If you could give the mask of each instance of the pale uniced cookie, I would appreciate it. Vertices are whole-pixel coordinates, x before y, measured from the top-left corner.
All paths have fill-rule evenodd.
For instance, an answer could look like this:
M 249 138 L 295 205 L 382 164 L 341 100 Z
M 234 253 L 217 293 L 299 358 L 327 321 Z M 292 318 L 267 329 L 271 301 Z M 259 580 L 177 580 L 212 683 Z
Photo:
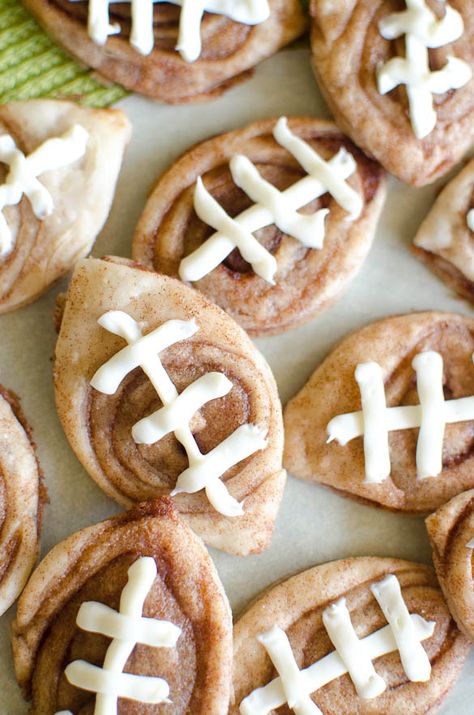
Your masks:
M 312 22 L 311 38 L 313 66 L 321 89 L 339 125 L 359 146 L 376 159 L 390 172 L 405 182 L 418 186 L 430 183 L 448 171 L 469 149 L 474 139 L 474 19 L 471 0 L 452 0 L 448 2 L 425 0 L 312 0 L 310 7 Z
M 464 316 L 446 313 L 430 312 L 398 316 L 374 323 L 346 337 L 323 362 L 300 392 L 289 403 L 285 412 L 285 466 L 294 476 L 331 487 L 343 494 L 390 509 L 418 513 L 431 512 L 457 494 L 474 486 L 474 464 L 471 446 L 474 435 L 474 321 Z
M 441 192 L 419 228 L 414 240 L 413 250 L 415 255 L 443 280 L 465 298 L 474 303 L 474 160 L 472 160 Z
M 39 548 L 39 537 L 42 513 L 42 505 L 46 498 L 46 493 L 42 484 L 42 475 L 36 456 L 31 430 L 23 414 L 16 396 L 0 386 L 0 481 L 1 485 L 0 554 L 0 616 L 8 609 L 20 594 L 37 559 Z
M 283 434 L 281 408 L 274 379 L 266 362 L 241 328 L 216 306 L 180 282 L 116 259 L 107 260 L 87 259 L 79 264 L 70 284 L 55 353 L 54 374 L 57 409 L 68 440 L 87 471 L 105 492 L 125 506 L 171 493 L 179 511 L 197 533 L 214 546 L 240 555 L 263 550 L 269 543 L 285 481 L 282 465 Z
M 188 151 L 158 180 L 137 226 L 133 246 L 133 258 L 148 267 L 187 282 L 223 308 L 251 335 L 266 335 L 279 333 L 310 320 L 340 297 L 361 266 L 370 248 L 385 195 L 384 172 L 349 141 L 333 123 L 315 118 L 281 118 L 256 122 L 244 128 L 212 138 Z
M 109 213 L 123 156 L 131 131 L 127 118 L 120 110 L 94 110 L 68 102 L 49 100 L 34 100 L 0 105 L 0 313 L 5 313 L 31 302 L 74 266 L 76 261 L 88 254 Z
M 249 70 L 303 33 L 307 27 L 307 17 L 299 0 L 182 0 L 127 0 L 123 2 L 103 0 L 23 0 L 23 4 L 33 13 L 39 22 L 55 40 L 85 64 L 99 71 L 104 77 L 118 82 L 129 89 L 166 102 L 179 103 L 213 98 L 249 75 Z
M 159 712 L 165 715 L 226 715 L 230 693 L 232 658 L 232 620 L 229 606 L 217 573 L 203 544 L 178 517 L 169 499 L 161 499 L 77 532 L 53 548 L 34 572 L 21 598 L 13 626 L 13 649 L 16 674 L 27 698 L 32 700 L 31 711 L 39 715 L 53 715 L 58 712 L 79 715 L 102 708 L 102 712 L 115 713 Z
M 474 638 L 474 595 L 473 572 L 474 526 L 474 490 L 470 490 L 455 497 L 439 509 L 426 520 L 426 525 L 433 549 L 433 559 L 439 581 L 451 612 L 459 627 L 473 642 Z
M 273 715 L 277 712 L 304 713 L 311 715 L 380 715 L 416 715 L 434 712 L 456 680 L 469 650 L 467 639 L 458 630 L 446 605 L 432 568 L 396 559 L 367 557 L 341 560 L 313 568 L 289 579 L 263 594 L 236 623 L 234 630 L 234 696 L 229 715 Z

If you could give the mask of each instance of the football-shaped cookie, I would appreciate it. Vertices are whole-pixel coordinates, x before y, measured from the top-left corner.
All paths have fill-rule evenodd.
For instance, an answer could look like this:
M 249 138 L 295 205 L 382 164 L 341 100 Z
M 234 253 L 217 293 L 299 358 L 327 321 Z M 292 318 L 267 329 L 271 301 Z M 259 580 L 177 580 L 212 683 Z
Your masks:
M 455 497 L 439 509 L 426 520 L 426 525 L 433 549 L 433 558 L 438 578 L 451 612 L 461 630 L 468 636 L 470 640 L 474 642 L 474 594 L 473 571 L 474 527 L 474 490 L 470 490 Z
M 276 712 L 342 715 L 385 713 L 411 715 L 434 712 L 457 678 L 469 649 L 467 639 L 458 630 L 446 605 L 432 568 L 396 559 L 367 557 L 341 560 L 315 567 L 283 582 L 263 594 L 236 623 L 234 630 L 234 696 L 229 715 L 272 715 Z
M 217 573 L 203 544 L 179 518 L 169 499 L 165 498 L 136 508 L 129 512 L 77 532 L 53 548 L 34 572 L 21 598 L 13 626 L 13 650 L 17 678 L 31 704 L 31 712 L 52 715 L 61 711 L 78 715 L 100 709 L 107 712 L 134 713 L 147 711 L 189 715 L 227 715 L 231 680 L 232 654 L 232 620 L 229 606 Z
M 422 261 L 437 275 L 462 296 L 474 303 L 474 160 L 472 160 L 441 192 L 420 227 L 414 239 L 413 252 Z
M 46 492 L 42 482 L 42 475 L 37 459 L 31 430 L 23 414 L 17 397 L 11 392 L 0 386 L 0 473 L 1 477 L 0 536 L 0 616 L 8 609 L 20 594 L 37 559 L 39 548 L 39 538 L 42 515 L 42 505 L 46 498 Z
M 249 70 L 303 33 L 307 26 L 307 19 L 300 0 L 186 0 L 129 0 L 122 2 L 100 0 L 23 0 L 23 4 L 30 10 L 45 29 L 56 41 L 83 63 L 99 71 L 104 77 L 118 82 L 129 89 L 172 104 L 213 98 L 249 75 Z
M 452 497 L 474 486 L 472 443 L 474 436 L 474 320 L 460 315 L 434 312 L 397 316 L 374 323 L 346 337 L 317 369 L 298 395 L 289 402 L 285 412 L 285 467 L 295 476 L 328 486 L 346 495 L 394 510 L 421 513 L 433 511 Z
M 6 313 L 32 301 L 72 268 L 76 261 L 88 254 L 109 213 L 123 156 L 131 131 L 127 118 L 121 110 L 94 110 L 68 102 L 41 99 L 0 105 L 0 313 Z
M 318 313 L 331 305 L 347 288 L 369 251 L 385 196 L 384 171 L 351 143 L 331 122 L 310 118 L 282 118 L 254 122 L 247 127 L 212 138 L 187 152 L 158 180 L 137 226 L 133 246 L 134 259 L 155 270 L 188 282 L 224 309 L 251 335 L 276 334 L 310 320 Z
M 312 0 L 310 7 L 312 22 L 311 38 L 313 65 L 319 84 L 340 128 L 370 155 L 374 157 L 390 172 L 405 182 L 418 186 L 430 183 L 448 171 L 468 150 L 474 139 L 474 80 L 471 75 L 474 65 L 474 19 L 471 0 L 401 0 Z
M 54 374 L 57 409 L 68 440 L 87 471 L 105 492 L 125 506 L 172 493 L 178 511 L 208 543 L 233 553 L 257 552 L 268 546 L 285 481 L 282 465 L 283 434 L 281 408 L 274 379 L 266 362 L 240 327 L 215 305 L 180 282 L 119 260 L 87 259 L 79 264 L 70 284 L 55 353 Z

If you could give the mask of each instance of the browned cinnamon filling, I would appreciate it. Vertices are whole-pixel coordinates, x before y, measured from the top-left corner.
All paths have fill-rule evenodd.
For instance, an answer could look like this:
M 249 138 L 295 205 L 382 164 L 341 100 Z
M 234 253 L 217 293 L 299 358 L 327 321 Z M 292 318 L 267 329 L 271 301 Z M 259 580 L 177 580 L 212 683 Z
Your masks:
M 166 493 L 175 486 L 177 476 L 189 466 L 186 453 L 173 434 L 169 434 L 153 445 L 137 445 L 132 438 L 132 427 L 137 421 L 159 409 L 162 405 L 150 381 L 141 369 L 137 369 L 126 378 L 113 396 L 108 396 L 91 389 L 89 411 L 91 440 L 96 456 L 104 471 L 117 489 L 135 500 L 150 499 L 160 493 Z M 168 349 L 163 360 L 164 366 L 179 393 L 205 373 L 214 371 L 223 372 L 233 384 L 233 388 L 226 396 L 206 403 L 190 424 L 201 453 L 207 453 L 220 443 L 242 424 L 256 420 L 250 397 L 252 386 L 245 384 L 232 368 L 232 356 L 220 353 L 221 361 L 216 358 L 212 347 L 201 342 L 190 345 L 181 344 Z M 245 460 L 227 471 L 224 481 L 232 478 L 245 465 Z M 223 365 L 222 360 L 229 359 L 229 365 Z
M 14 392 L 0 385 L 0 397 L 4 399 L 10 406 L 16 418 L 24 430 L 33 449 L 37 466 L 40 481 L 39 486 L 39 496 L 37 516 L 37 528 L 39 533 L 41 528 L 43 509 L 44 504 L 49 501 L 46 487 L 44 483 L 44 476 L 36 452 L 36 444 L 33 438 L 32 430 L 24 414 L 17 396 Z M 0 469 L 0 538 L 1 536 L 1 529 L 5 519 L 8 506 L 8 495 L 5 488 L 5 484 L 3 476 Z M 11 553 L 17 549 L 17 544 L 11 546 Z
M 160 264 L 156 268 L 171 275 L 177 275 L 181 258 L 192 253 L 212 235 L 214 230 L 198 218 L 185 192 L 171 207 L 165 219 L 165 228 L 158 226 L 157 235 L 171 225 L 179 225 L 179 231 L 182 236 L 182 245 L 179 256 L 166 255 L 166 248 L 160 256 Z M 305 140 L 312 143 L 319 154 L 327 160 L 334 156 L 344 146 L 354 157 L 358 164 L 360 187 L 367 205 L 372 201 L 380 185 L 382 173 L 380 166 L 368 158 L 342 135 L 307 136 Z M 229 215 L 235 217 L 254 204 L 252 200 L 234 183 L 227 161 L 204 174 L 205 187 Z M 293 163 L 286 163 L 268 158 L 264 161 L 254 161 L 255 166 L 264 179 L 283 192 L 306 176 L 304 170 Z M 233 278 L 240 280 L 244 277 L 251 281 L 255 276 L 253 269 L 242 257 L 239 250 L 235 249 L 226 259 L 223 264 Z M 274 224 L 253 233 L 259 242 L 273 255 L 280 247 L 285 235 Z M 300 209 L 302 214 L 312 214 L 324 207 L 334 211 L 340 209 L 335 199 L 327 193 Z M 274 141 L 272 135 L 256 136 L 260 146 L 268 144 L 268 154 Z M 304 261 L 308 251 L 304 246 L 298 245 L 298 262 Z M 251 152 L 243 152 L 251 159 Z
M 474 283 L 470 280 L 455 266 L 446 259 L 427 250 L 413 245 L 412 250 L 420 259 L 430 267 L 433 272 L 444 280 L 461 295 L 474 302 Z
M 417 613 L 427 620 L 437 622 L 433 636 L 422 643 L 432 664 L 432 678 L 436 680 L 449 661 L 456 657 L 457 651 L 465 651 L 465 644 L 459 647 L 460 634 L 448 610 L 434 577 L 427 578 L 426 573 L 407 568 L 397 572 L 403 591 L 403 597 L 410 613 Z M 316 608 L 310 607 L 285 630 L 289 638 L 295 659 L 300 669 L 307 668 L 335 650 L 322 621 L 322 614 L 328 603 L 323 603 Z M 370 591 L 372 579 L 355 587 L 344 593 L 352 622 L 359 639 L 365 638 L 387 624 Z M 377 672 L 387 684 L 383 703 L 374 701 L 373 712 L 391 712 L 396 702 L 403 702 L 405 688 L 410 692 L 413 687 L 402 666 L 399 655 L 396 651 L 377 659 Z M 348 674 L 334 680 L 318 690 L 315 698 L 319 707 L 323 712 L 350 715 L 361 711 L 361 701 Z M 268 683 L 278 675 L 268 657 L 266 672 L 262 663 L 258 673 L 259 682 L 254 687 Z M 286 705 L 276 710 L 281 715 L 290 715 L 291 711 Z M 233 714 L 238 712 L 238 706 L 230 710 Z M 430 699 L 428 695 L 423 703 L 424 707 Z M 421 712 L 428 712 L 422 707 Z M 449 687 L 446 681 L 444 688 Z
M 223 16 L 205 13 L 201 25 L 201 35 L 203 39 L 201 56 L 202 60 L 217 60 L 232 56 L 246 41 L 248 35 L 251 31 L 251 26 L 234 22 Z M 177 42 L 179 27 L 180 8 L 166 3 L 154 4 L 153 16 L 154 21 L 155 50 L 176 54 L 175 46 Z M 131 29 L 131 8 L 130 3 L 118 3 L 112 2 L 109 7 L 110 19 L 111 24 L 119 24 L 121 28 L 120 37 L 129 38 Z M 72 2 L 68 0 L 50 0 L 69 16 L 87 25 L 88 11 L 88 2 Z
M 224 637 L 228 625 L 221 620 L 226 609 L 218 602 L 218 585 L 197 545 L 189 543 L 189 552 L 181 551 L 186 544 L 182 527 L 176 528 L 176 545 L 172 539 L 173 527 L 167 522 L 153 522 L 154 510 L 159 518 L 161 505 L 143 507 L 143 519 L 139 509 L 96 527 L 96 535 L 86 544 L 82 553 L 65 564 L 64 578 L 41 593 L 41 601 L 24 634 L 17 626 L 16 635 L 21 641 L 26 635 L 31 649 L 33 712 L 46 713 L 54 706 L 54 710 L 69 709 L 78 714 L 89 713 L 96 695 L 71 686 L 64 673 L 66 666 L 74 660 L 82 659 L 101 668 L 111 639 L 99 634 L 86 632 L 76 625 L 76 616 L 82 603 L 93 600 L 119 611 L 121 593 L 127 582 L 127 570 L 142 555 L 154 557 L 157 568 L 157 576 L 144 603 L 143 617 L 169 621 L 181 628 L 182 632 L 175 648 L 155 648 L 138 644 L 132 651 L 123 672 L 163 678 L 169 683 L 173 714 L 206 713 L 206 703 L 212 702 L 212 678 L 216 677 L 215 687 L 221 691 L 224 669 L 212 659 L 224 652 L 219 639 Z M 202 559 L 202 564 L 188 562 L 192 559 Z M 186 580 L 186 571 L 192 575 L 192 581 Z M 127 712 L 134 708 L 127 700 Z

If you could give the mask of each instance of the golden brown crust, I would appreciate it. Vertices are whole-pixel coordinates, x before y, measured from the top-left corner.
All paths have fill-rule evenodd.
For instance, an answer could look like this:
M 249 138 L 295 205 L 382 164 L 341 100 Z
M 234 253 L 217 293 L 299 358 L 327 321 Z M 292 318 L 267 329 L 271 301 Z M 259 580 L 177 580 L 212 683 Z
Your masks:
M 41 221 L 34 214 L 29 200 L 24 196 L 17 206 L 8 207 L 3 211 L 15 238 L 13 250 L 0 260 L 0 314 L 9 312 L 33 301 L 55 281 L 69 271 L 77 261 L 89 252 L 108 215 L 112 201 L 125 147 L 130 137 L 130 124 L 121 110 L 94 110 L 68 102 L 41 99 L 0 105 L 0 132 L 10 134 L 21 151 L 28 155 L 47 139 L 59 136 L 78 123 L 89 132 L 85 156 L 70 166 L 40 175 L 40 181 L 49 190 L 55 205 L 52 215 Z M 6 177 L 6 168 L 3 164 L 0 170 L 1 182 Z
M 433 550 L 433 559 L 439 581 L 451 612 L 459 628 L 468 636 L 470 640 L 474 642 L 474 595 L 473 572 L 473 548 L 466 545 L 474 539 L 474 490 L 470 490 L 455 497 L 439 509 L 426 520 L 426 525 Z
M 202 452 L 210 450 L 243 423 L 250 422 L 268 430 L 267 447 L 244 460 L 226 472 L 224 479 L 232 495 L 240 501 L 245 498 L 243 517 L 224 517 L 214 510 L 203 492 L 175 497 L 175 505 L 190 524 L 209 544 L 240 555 L 260 551 L 268 546 L 285 481 L 285 473 L 281 465 L 283 442 L 281 408 L 274 379 L 268 366 L 244 332 L 222 311 L 197 292 L 170 278 L 114 260 L 88 259 L 79 264 L 71 281 L 55 355 L 55 384 L 57 409 L 70 444 L 87 471 L 110 496 L 126 506 L 172 492 L 178 476 L 188 465 L 185 454 L 172 434 L 152 445 L 136 445 L 130 431 L 135 422 L 159 408 L 160 402 L 149 380 L 139 368 L 126 377 L 114 395 L 106 396 L 92 389 L 89 383 L 96 370 L 124 345 L 123 340 L 110 334 L 97 324 L 98 318 L 109 309 L 125 310 L 141 323 L 146 332 L 172 318 L 188 320 L 195 318 L 199 328 L 196 335 L 169 348 L 162 355 L 163 364 L 180 391 L 204 373 L 211 371 L 223 372 L 234 384 L 228 396 L 206 404 L 191 423 Z
M 257 635 L 277 625 L 287 633 L 299 667 L 308 667 L 334 649 L 322 624 L 322 612 L 330 603 L 344 596 L 359 639 L 386 625 L 386 621 L 369 588 L 371 584 L 380 580 L 387 574 L 395 574 L 399 580 L 404 598 L 410 613 L 417 613 L 427 620 L 436 621 L 434 635 L 422 643 L 433 665 L 430 680 L 425 683 L 410 683 L 404 672 L 397 652 L 374 661 L 376 670 L 387 683 L 387 690 L 375 700 L 363 700 L 357 696 L 350 678 L 346 675 L 333 681 L 318 691 L 313 698 L 324 713 L 342 715 L 375 715 L 381 713 L 396 715 L 415 715 L 434 711 L 456 680 L 469 650 L 467 640 L 457 629 L 445 604 L 432 568 L 396 559 L 368 558 L 347 559 L 318 566 L 291 578 L 265 593 L 237 622 L 234 629 L 234 700 L 228 715 L 238 715 L 238 707 L 243 698 L 257 687 L 267 684 L 276 674 L 264 649 L 255 639 Z
M 32 712 L 43 715 L 52 715 L 59 710 L 70 709 L 74 712 L 88 712 L 95 696 L 70 686 L 64 674 L 66 664 L 80 658 L 101 665 L 109 641 L 101 636 L 80 630 L 75 623 L 79 606 L 85 601 L 96 601 L 117 609 L 121 592 L 127 580 L 127 570 L 138 557 L 147 556 L 154 558 L 158 575 L 144 605 L 143 616 L 171 621 L 183 630 L 175 649 L 155 649 L 138 645 L 127 662 L 126 672 L 163 677 L 169 682 L 173 706 L 160 705 L 160 711 L 181 715 L 226 715 L 229 697 L 232 657 L 232 623 L 229 605 L 212 562 L 202 543 L 178 517 L 169 499 L 163 498 L 78 532 L 59 544 L 46 556 L 32 576 L 21 598 L 13 626 L 13 648 L 17 677 L 26 694 L 32 698 Z M 126 705 L 120 711 L 129 712 Z
M 42 507 L 47 498 L 40 467 L 37 458 L 31 430 L 22 411 L 17 396 L 0 385 L 0 577 L 0 614 L 4 613 L 12 604 L 20 594 L 36 561 L 38 554 L 42 515 Z
M 308 249 L 295 239 L 285 235 L 274 225 L 257 232 L 256 236 L 276 258 L 278 267 L 274 287 L 257 275 L 243 259 L 236 248 L 223 264 L 192 285 L 223 308 L 251 335 L 271 335 L 309 321 L 318 313 L 331 305 L 341 294 L 359 269 L 371 246 L 376 224 L 385 196 L 385 181 L 381 168 L 362 154 L 331 122 L 309 118 L 290 118 L 289 125 L 291 130 L 309 142 L 326 159 L 331 158 L 343 145 L 357 160 L 357 173 L 348 180 L 364 198 L 364 207 L 360 218 L 353 222 L 346 221 L 347 213 L 327 194 L 311 204 L 313 212 L 323 206 L 331 209 L 326 221 L 326 236 L 322 250 Z M 256 122 L 244 128 L 215 137 L 195 147 L 181 157 L 157 182 L 136 228 L 133 246 L 133 257 L 145 265 L 170 276 L 177 277 L 181 260 L 202 244 L 214 232 L 194 213 L 193 190 L 196 179 L 202 175 L 206 187 L 232 217 L 253 203 L 233 182 L 228 165 L 232 155 L 243 154 L 252 160 L 263 176 L 281 191 L 304 177 L 304 172 L 294 158 L 274 140 L 272 134 L 276 118 Z
M 311 37 L 313 67 L 322 91 L 342 131 L 351 136 L 355 143 L 375 158 L 390 172 L 405 182 L 418 186 L 431 183 L 444 174 L 462 158 L 474 140 L 474 79 L 459 90 L 436 96 L 435 103 L 438 119 L 435 129 L 423 140 L 418 140 L 412 130 L 407 110 L 406 90 L 402 86 L 382 97 L 376 86 L 377 64 L 386 62 L 392 55 L 394 43 L 384 40 L 378 29 L 378 22 L 384 17 L 402 8 L 396 0 L 341 0 L 336 4 L 331 0 L 312 0 L 310 7 L 312 22 Z M 462 14 L 465 27 L 463 36 L 455 43 L 430 52 L 432 67 L 443 67 L 447 57 L 452 54 L 474 66 L 474 19 L 470 0 L 451 0 L 450 4 Z M 429 5 L 440 14 L 444 11 L 441 2 L 430 0 Z M 403 42 L 399 42 L 399 54 L 403 52 Z
M 270 0 L 271 17 L 265 22 L 253 27 L 234 22 L 222 16 L 205 14 L 201 28 L 203 51 L 200 58 L 194 63 L 185 62 L 175 50 L 178 31 L 179 8 L 169 5 L 155 4 L 154 13 L 155 48 L 149 56 L 143 56 L 130 45 L 128 38 L 130 27 L 130 8 L 126 5 L 112 5 L 110 11 L 111 21 L 120 23 L 124 34 L 109 37 L 105 46 L 98 46 L 87 34 L 87 3 L 74 3 L 67 0 L 22 0 L 24 4 L 54 39 L 81 61 L 99 71 L 104 77 L 117 82 L 129 89 L 169 103 L 183 103 L 192 101 L 212 99 L 249 75 L 248 71 L 261 61 L 302 34 L 307 29 L 307 17 L 299 0 Z
M 456 314 L 429 312 L 388 318 L 365 327 L 343 340 L 314 373 L 306 385 L 289 403 L 285 412 L 285 467 L 295 476 L 332 487 L 347 495 L 357 497 L 386 508 L 414 513 L 432 512 L 455 495 L 474 486 L 473 454 L 474 440 L 474 422 L 465 422 L 447 425 L 443 445 L 443 471 L 437 478 L 417 479 L 415 462 L 417 430 L 413 429 L 390 432 L 391 476 L 379 484 L 364 483 L 365 465 L 362 438 L 356 438 L 343 447 L 335 442 L 327 444 L 327 424 L 336 415 L 359 410 L 361 406 L 359 390 L 353 374 L 357 364 L 372 361 L 379 363 L 383 372 L 388 406 L 419 403 L 414 370 L 411 365 L 414 355 L 425 350 L 435 350 L 441 354 L 444 362 L 444 388 L 446 400 L 474 395 L 474 368 L 471 360 L 474 349 L 474 320 Z

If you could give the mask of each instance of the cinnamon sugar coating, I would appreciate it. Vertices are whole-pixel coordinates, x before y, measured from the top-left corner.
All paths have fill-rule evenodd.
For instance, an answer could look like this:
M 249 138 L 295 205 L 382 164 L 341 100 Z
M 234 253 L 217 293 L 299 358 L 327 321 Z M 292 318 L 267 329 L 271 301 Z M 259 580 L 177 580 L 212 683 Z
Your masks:
M 474 615 L 473 548 L 467 546 L 474 538 L 474 490 L 469 490 L 455 497 L 439 509 L 426 520 L 426 525 L 433 550 L 433 560 L 435 565 L 437 576 L 451 612 L 458 626 L 468 637 L 470 641 L 474 641 Z
M 413 132 L 408 111 L 406 88 L 402 86 L 383 96 L 377 91 L 376 68 L 396 55 L 404 57 L 404 40 L 386 41 L 380 33 L 378 25 L 381 19 L 404 8 L 397 0 L 341 0 L 336 3 L 332 0 L 310 0 L 312 58 L 313 66 L 319 85 L 339 127 L 352 138 L 355 143 L 381 163 L 386 169 L 404 182 L 417 186 L 431 183 L 444 174 L 460 160 L 470 147 L 474 139 L 474 78 L 460 89 L 435 96 L 434 104 L 437 115 L 436 128 L 424 139 L 418 140 Z M 450 0 L 450 5 L 462 15 L 465 33 L 455 43 L 430 51 L 430 63 L 433 70 L 442 69 L 451 53 L 474 67 L 474 19 L 471 0 Z M 444 11 L 442 2 L 430 0 L 429 5 L 441 18 Z
M 238 715 L 240 701 L 256 688 L 266 685 L 277 675 L 265 650 L 256 640 L 256 636 L 276 625 L 286 632 L 299 668 L 307 667 L 334 650 L 322 622 L 322 612 L 332 602 L 344 596 L 358 637 L 362 638 L 385 626 L 386 620 L 370 590 L 370 585 L 393 573 L 400 582 L 403 597 L 410 613 L 417 613 L 427 620 L 436 621 L 434 634 L 422 644 L 432 664 L 430 681 L 414 683 L 407 679 L 397 651 L 374 660 L 375 669 L 388 685 L 386 691 L 373 700 L 364 700 L 358 696 L 347 674 L 332 681 L 311 696 L 323 713 L 342 715 L 374 715 L 384 713 L 399 715 L 416 715 L 420 713 L 434 713 L 456 680 L 469 651 L 467 639 L 458 630 L 445 603 L 433 571 L 430 567 L 396 559 L 363 557 L 345 559 L 315 567 L 290 578 L 266 592 L 240 617 L 234 628 L 234 699 L 228 715 Z M 284 706 L 280 712 L 292 712 Z
M 157 576 L 145 601 L 143 613 L 145 617 L 171 621 L 183 630 L 175 648 L 153 648 L 138 644 L 127 661 L 125 672 L 164 678 L 169 684 L 172 703 L 153 707 L 149 710 L 178 715 L 226 715 L 230 688 L 232 653 L 231 613 L 227 600 L 212 562 L 203 544 L 179 518 L 169 499 L 164 498 L 138 507 L 121 515 L 77 532 L 53 548 L 34 572 L 20 601 L 13 627 L 13 646 L 16 675 L 27 697 L 32 699 L 31 710 L 39 715 L 52 715 L 60 710 L 69 709 L 76 713 L 89 712 L 96 696 L 69 685 L 63 670 L 73 659 L 83 659 L 101 666 L 110 640 L 97 634 L 83 631 L 75 623 L 80 605 L 85 601 L 95 601 L 116 609 L 132 563 L 142 556 L 153 557 L 157 568 Z M 120 713 L 136 712 L 144 706 L 122 699 Z
M 235 22 L 221 15 L 205 13 L 201 24 L 202 54 L 194 63 L 185 62 L 175 49 L 178 33 L 180 7 L 160 3 L 154 6 L 154 48 L 150 55 L 143 56 L 129 44 L 131 9 L 129 4 L 111 4 L 110 9 L 110 21 L 121 25 L 122 33 L 108 38 L 104 46 L 97 45 L 89 36 L 87 30 L 88 3 L 65 0 L 23 0 L 23 4 L 32 12 L 38 21 L 53 38 L 80 61 L 95 69 L 106 78 L 120 83 L 126 88 L 169 103 L 182 103 L 212 99 L 249 76 L 253 67 L 305 32 L 307 25 L 307 17 L 299 0 L 269 0 L 271 17 L 262 24 L 251 26 Z
M 474 423 L 469 421 L 446 425 L 443 444 L 443 468 L 441 474 L 435 478 L 418 479 L 416 475 L 416 450 L 418 428 L 389 432 L 391 475 L 381 483 L 371 484 L 365 482 L 365 462 L 362 438 L 356 438 L 344 446 L 334 442 L 327 444 L 327 424 L 336 415 L 361 410 L 360 393 L 354 375 L 357 364 L 374 361 L 381 366 L 384 378 L 387 407 L 419 404 L 412 359 L 422 351 L 432 350 L 440 353 L 444 363 L 443 387 L 446 400 L 474 395 L 474 320 L 460 315 L 436 312 L 403 315 L 375 322 L 346 337 L 315 371 L 309 381 L 289 403 L 285 411 L 285 466 L 294 476 L 330 487 L 345 495 L 393 510 L 422 514 L 433 511 L 457 494 L 474 487 Z
M 294 116 L 289 121 L 290 130 L 311 145 L 325 160 L 330 160 L 343 147 L 354 157 L 358 169 L 347 181 L 363 198 L 363 208 L 359 219 L 349 222 L 347 214 L 328 193 L 303 208 L 302 213 L 312 213 L 321 208 L 330 209 L 325 221 L 326 236 L 321 250 L 307 248 L 295 238 L 284 234 L 273 224 L 254 233 L 256 237 L 274 256 L 278 265 L 274 287 L 257 275 L 236 248 L 219 267 L 191 285 L 226 310 L 249 334 L 259 336 L 276 334 L 307 322 L 338 299 L 360 268 L 371 246 L 377 221 L 385 198 L 384 172 L 349 141 L 330 121 Z M 157 182 L 136 228 L 133 246 L 134 259 L 159 272 L 178 278 L 180 261 L 199 247 L 214 231 L 197 217 L 194 209 L 193 197 L 195 182 L 200 175 L 207 189 L 231 216 L 235 216 L 252 205 L 252 201 L 232 180 L 228 163 L 233 155 L 243 154 L 253 162 L 263 177 L 281 192 L 305 177 L 305 172 L 289 152 L 277 143 L 272 134 L 277 119 L 267 119 L 255 122 L 244 128 L 214 137 L 185 153 Z
M 181 515 L 206 542 L 224 550 L 243 555 L 262 551 L 269 543 L 285 482 L 285 473 L 282 467 L 283 434 L 281 408 L 274 379 L 269 367 L 244 332 L 222 311 L 198 293 L 175 280 L 115 259 L 107 260 L 87 259 L 78 265 L 69 288 L 55 355 L 54 377 L 57 409 L 69 442 L 86 470 L 106 493 L 125 506 L 168 494 L 174 489 L 178 475 L 189 465 L 183 450 L 172 433 L 152 445 L 135 444 L 131 431 L 134 424 L 160 407 L 161 403 L 150 381 L 140 367 L 128 374 L 114 395 L 107 396 L 93 389 L 89 383 L 96 370 L 125 345 L 123 341 L 97 325 L 98 318 L 108 310 L 123 310 L 138 320 L 145 334 L 170 319 L 195 320 L 200 329 L 195 335 L 168 348 L 161 355 L 163 365 L 180 392 L 207 371 L 223 372 L 234 385 L 229 394 L 204 405 L 190 423 L 202 453 L 207 453 L 242 424 L 251 423 L 267 431 L 267 446 L 229 469 L 223 476 L 227 488 L 238 501 L 244 500 L 244 516 L 225 517 L 215 511 L 203 491 L 193 494 L 180 494 L 173 500 Z

